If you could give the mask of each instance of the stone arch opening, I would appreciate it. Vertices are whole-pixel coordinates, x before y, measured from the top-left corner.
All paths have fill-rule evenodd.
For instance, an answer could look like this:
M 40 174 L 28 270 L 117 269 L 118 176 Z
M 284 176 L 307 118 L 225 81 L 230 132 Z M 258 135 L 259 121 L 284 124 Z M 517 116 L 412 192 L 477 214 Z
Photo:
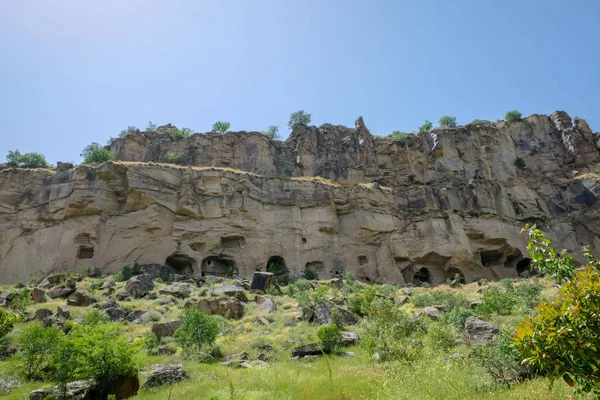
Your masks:
M 506 256 L 502 250 L 485 250 L 480 252 L 482 265 L 489 268 L 494 267 L 503 266 L 506 261 Z
M 276 255 L 269 257 L 266 267 L 266 271 L 274 273 L 277 276 L 285 275 L 289 273 L 287 266 L 283 257 Z
M 223 258 L 216 256 L 208 256 L 202 261 L 201 268 L 201 272 L 202 276 L 210 275 L 219 276 L 228 276 L 235 268 L 235 260 L 231 259 Z
M 77 259 L 89 259 L 93 258 L 94 254 L 94 248 L 91 246 L 80 245 L 77 250 L 77 254 L 76 255 Z
M 430 271 L 426 268 L 424 267 L 420 269 L 413 275 L 413 283 L 418 283 L 418 282 L 431 284 L 432 283 L 432 279 Z
M 460 283 L 465 285 L 466 281 L 464 274 L 459 269 L 455 267 L 450 267 L 446 272 L 446 279 L 455 280 L 456 280 Z
M 522 274 L 527 274 L 532 275 L 536 272 L 533 270 L 531 270 L 531 259 L 529 258 L 524 258 L 518 262 L 517 263 L 516 267 L 517 273 L 518 273 L 520 277 Z
M 197 261 L 193 258 L 183 253 L 175 252 L 166 258 L 165 265 L 171 268 L 176 274 L 183 275 L 194 275 L 194 271 L 197 266 Z

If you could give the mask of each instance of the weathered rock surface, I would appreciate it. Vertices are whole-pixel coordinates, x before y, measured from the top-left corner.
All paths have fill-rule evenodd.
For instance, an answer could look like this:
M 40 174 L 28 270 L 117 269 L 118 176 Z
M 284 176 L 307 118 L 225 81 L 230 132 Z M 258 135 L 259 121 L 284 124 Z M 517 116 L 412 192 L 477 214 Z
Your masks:
M 314 316 L 312 319 L 313 322 L 320 324 L 330 324 L 333 322 L 332 319 L 331 314 L 334 310 L 338 312 L 341 318 L 341 323 L 345 326 L 355 325 L 357 321 L 355 316 L 349 311 L 337 306 L 330 302 L 323 301 L 318 303 L 315 308 L 314 312 Z
M 188 300 L 185 304 L 185 308 L 196 307 L 202 310 L 209 315 L 218 315 L 229 318 L 238 319 L 242 318 L 244 311 L 242 303 L 236 298 L 205 298 L 198 300 Z
M 292 357 L 298 357 L 300 358 L 308 356 L 318 356 L 323 354 L 320 344 L 316 343 L 312 343 L 314 344 L 310 344 L 296 347 L 292 349 Z
M 84 380 L 80 381 L 75 381 L 67 384 L 67 392 L 64 398 L 66 400 L 93 400 L 94 396 L 94 391 L 96 388 L 96 384 L 94 380 Z M 29 393 L 29 400 L 44 400 L 48 398 L 52 398 L 58 396 L 59 394 L 58 388 L 53 386 L 35 390 Z
M 67 306 L 84 306 L 82 307 L 90 306 L 98 301 L 84 292 L 78 289 L 70 295 L 67 299 Z
M 499 329 L 494 326 L 490 323 L 486 321 L 476 317 L 471 316 L 466 319 L 465 323 L 466 337 L 467 343 L 473 346 L 482 346 L 490 343 L 499 332 Z
M 163 337 L 172 336 L 181 324 L 181 320 L 172 321 L 161 323 L 155 323 L 152 327 L 152 331 L 158 338 Z
M 33 288 L 31 292 L 31 296 L 34 303 L 44 303 L 48 300 L 47 299 L 45 291 L 39 288 Z
M 166 384 L 173 384 L 188 378 L 189 376 L 181 364 L 169 364 L 165 365 L 155 365 L 151 366 L 151 372 L 142 386 L 142 388 L 150 388 Z
M 111 148 L 119 160 L 144 163 L 115 163 L 54 170 L 0 169 L 0 283 L 27 282 L 31 276 L 45 276 L 52 272 L 91 266 L 114 273 L 126 264 L 162 263 L 176 275 L 224 275 L 233 270 L 248 278 L 257 270 L 265 271 L 272 257 L 280 257 L 292 274 L 300 275 L 305 269 L 312 269 L 322 278 L 335 278 L 343 268 L 353 270 L 359 279 L 403 284 L 418 281 L 435 284 L 460 274 L 467 283 L 481 278 L 492 280 L 516 276 L 529 268 L 525 236 L 518 233 L 525 223 L 536 223 L 558 247 L 571 250 L 578 261 L 584 261 L 577 249 L 585 243 L 600 257 L 600 177 L 593 172 L 600 159 L 596 138 L 585 121 L 571 118 L 562 111 L 550 115 L 533 115 L 520 121 L 505 121 L 438 129 L 397 142 L 372 136 L 360 118 L 353 129 L 326 124 L 319 127 L 297 126 L 285 142 L 269 141 L 258 133 L 197 134 L 176 143 L 167 130 L 134 133 L 115 141 Z M 168 151 L 182 151 L 189 166 L 163 166 L 147 162 L 163 162 Z M 318 176 L 343 182 L 340 184 L 310 177 Z
M 131 277 L 127 282 L 125 286 L 125 290 L 127 294 L 134 298 L 140 298 L 146 295 L 154 288 L 154 284 L 151 275 L 142 274 L 137 276 Z

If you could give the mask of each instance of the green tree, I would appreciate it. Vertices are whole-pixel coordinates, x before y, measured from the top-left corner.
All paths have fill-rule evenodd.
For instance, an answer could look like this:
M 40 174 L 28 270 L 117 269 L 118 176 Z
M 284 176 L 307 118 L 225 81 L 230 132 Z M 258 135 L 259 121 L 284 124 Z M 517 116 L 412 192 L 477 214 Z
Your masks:
M 78 349 L 75 342 L 66 336 L 58 337 L 58 339 L 52 352 L 50 362 L 51 367 L 48 378 L 57 385 L 60 399 L 66 398 L 68 383 L 75 380 L 79 377 L 78 371 L 79 365 L 79 359 L 82 349 Z
M 432 127 L 433 129 L 433 124 L 431 121 L 427 120 L 426 120 L 423 125 L 422 124 L 419 128 L 419 133 L 423 133 L 431 131 Z
M 505 116 L 505 120 L 510 121 L 517 121 L 522 119 L 522 115 L 519 111 L 515 110 L 510 111 L 506 112 Z
M 182 152 L 173 151 L 175 152 L 168 152 L 165 156 L 165 160 L 170 163 L 177 164 L 183 164 L 185 160 L 185 154 Z
M 193 132 L 193 130 L 189 128 L 185 128 L 180 129 L 176 129 L 171 132 L 172 137 L 175 141 L 179 141 L 184 139 L 190 136 Z
M 228 132 L 230 128 L 230 123 L 228 122 L 218 121 L 214 123 L 212 128 L 212 132 L 217 132 L 224 133 Z
M 262 134 L 271 140 L 278 140 L 280 139 L 279 134 L 279 126 L 271 125 L 267 130 L 262 132 Z
M 523 364 L 529 364 L 552 379 L 562 377 L 571 387 L 577 382 L 582 392 L 593 392 L 600 396 L 600 318 L 600 262 L 593 257 L 586 246 L 582 249 L 589 262 L 583 270 L 576 272 L 573 260 L 564 250 L 560 255 L 555 252 L 549 240 L 535 227 L 527 228 L 530 239 L 528 246 L 535 268 L 554 277 L 558 283 L 563 283 L 558 298 L 551 302 L 543 302 L 536 309 L 536 317 L 526 316 L 517 328 L 513 340 L 523 359 Z
M 40 372 L 49 365 L 54 350 L 63 333 L 55 327 L 45 327 L 38 323 L 35 323 L 24 330 L 19 337 L 21 348 L 19 354 L 19 369 L 22 376 L 27 380 L 34 379 L 39 376 Z
M 7 164 L 12 167 L 27 168 L 48 168 L 49 166 L 45 158 L 42 154 L 33 152 L 21 154 L 18 149 L 14 151 L 10 151 L 6 157 Z
M 149 121 L 145 131 L 149 132 L 152 131 L 156 131 L 157 125 L 152 123 L 152 121 Z
M 101 163 L 114 160 L 115 158 L 114 154 L 108 149 L 103 147 L 98 142 L 93 142 L 86 146 L 81 153 L 80 156 L 83 157 L 83 164 L 92 164 Z
M 456 127 L 457 125 L 456 121 L 456 117 L 448 116 L 442 116 L 439 121 L 439 122 L 440 127 Z
M 214 317 L 207 315 L 202 311 L 196 308 L 189 308 L 182 311 L 181 324 L 174 335 L 176 343 L 181 346 L 187 355 L 191 355 L 196 354 L 214 343 L 220 330 L 219 322 Z
M 311 114 L 306 113 L 304 110 L 301 110 L 291 113 L 288 123 L 288 125 L 289 129 L 293 129 L 295 125 L 308 125 L 311 121 Z
M 123 138 L 124 137 L 128 134 L 130 133 L 134 133 L 134 132 L 138 131 L 138 128 L 134 126 L 127 126 L 129 127 L 125 130 L 122 130 L 119 135 L 119 137 Z
M 395 141 L 402 141 L 408 138 L 409 134 L 407 133 L 402 132 L 398 131 L 393 131 L 388 137 Z
M 321 326 L 318 330 L 317 333 L 323 352 L 328 354 L 335 351 L 342 346 L 343 340 L 342 334 L 340 328 L 334 324 Z

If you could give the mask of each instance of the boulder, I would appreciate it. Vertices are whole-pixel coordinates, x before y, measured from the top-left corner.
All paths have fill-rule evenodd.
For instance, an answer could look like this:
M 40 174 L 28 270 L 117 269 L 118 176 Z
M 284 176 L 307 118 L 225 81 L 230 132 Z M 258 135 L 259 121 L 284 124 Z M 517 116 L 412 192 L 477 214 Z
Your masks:
M 124 291 L 117 293 L 115 297 L 116 297 L 117 300 L 122 301 L 128 301 L 131 299 L 128 293 Z
M 155 279 L 160 278 L 165 282 L 169 281 L 170 273 L 170 268 L 165 265 L 157 263 L 148 263 L 140 265 L 140 269 L 143 274 L 150 275 L 151 279 Z
M 155 323 L 152 327 L 152 332 L 159 338 L 163 337 L 172 336 L 182 323 L 179 319 L 174 321 L 167 322 L 161 323 Z
M 104 309 L 103 314 L 111 321 L 119 321 L 123 319 L 126 315 L 127 313 L 120 307 L 110 307 L 112 308 L 108 308 Z
M 54 286 L 59 285 L 65 282 L 65 275 L 63 274 L 54 274 L 56 275 L 51 275 L 44 279 L 47 280 L 50 285 Z
M 239 362 L 248 360 L 249 355 L 246 351 L 241 353 L 235 354 L 225 357 L 221 363 L 221 365 L 228 366 L 240 365 L 238 364 L 241 363 Z
M 68 319 L 72 316 L 71 315 L 69 308 L 65 305 L 59 305 L 58 304 L 56 313 L 57 317 L 64 319 Z
M 46 293 L 48 297 L 55 299 L 56 298 L 65 298 L 69 296 L 74 292 L 75 292 L 75 287 L 72 287 L 64 285 L 58 285 L 53 287 Z
M 185 305 L 186 308 L 192 307 L 196 307 L 202 310 L 209 315 L 220 315 L 229 318 L 238 319 L 242 318 L 244 311 L 242 303 L 236 298 L 222 298 L 218 299 L 212 298 L 206 298 L 198 300 L 188 300 Z
M 151 366 L 151 372 L 141 388 L 151 388 L 166 384 L 172 384 L 183 380 L 189 377 L 188 373 L 183 369 L 182 364 L 167 364 L 165 365 L 155 365 Z
M 300 358 L 308 356 L 319 356 L 323 354 L 321 348 L 320 344 L 316 343 L 312 343 L 307 345 L 296 347 L 292 349 L 292 357 L 296 357 Z
M 126 321 L 133 324 L 138 324 L 147 322 L 149 319 L 149 313 L 145 311 L 141 310 L 134 310 L 126 314 L 125 319 Z
M 313 322 L 320 324 L 332 324 L 331 313 L 333 310 L 337 310 L 341 314 L 342 324 L 345 326 L 355 325 L 357 321 L 355 316 L 350 312 L 342 308 L 337 306 L 330 302 L 322 301 L 317 304 L 315 308 L 314 313 Z
M 270 313 L 276 311 L 277 309 L 275 302 L 270 298 L 265 298 L 260 304 L 259 302 L 260 310 L 265 313 Z
M 47 300 L 46 294 L 44 290 L 36 287 L 32 289 L 31 295 L 33 302 L 37 304 L 41 303 L 45 303 Z
M 251 290 L 257 290 L 265 292 L 275 283 L 275 276 L 273 273 L 267 272 L 255 271 L 253 275 L 251 286 Z
M 216 296 L 222 295 L 231 296 L 236 298 L 243 302 L 249 301 L 246 295 L 246 290 L 241 287 L 234 285 L 219 285 L 211 289 L 208 293 L 209 295 Z
M 191 291 L 190 290 L 188 284 L 180 283 L 174 283 L 176 284 L 167 285 L 159 289 L 159 294 L 163 295 L 167 295 L 179 298 L 184 298 L 188 297 Z
M 434 320 L 436 320 L 438 319 L 440 315 L 440 310 L 436 307 L 430 306 L 423 308 L 423 313 L 429 317 Z
M 341 331 L 342 337 L 342 341 L 344 345 L 352 345 L 356 343 L 360 338 L 358 334 L 355 332 L 345 331 Z
M 32 318 L 32 320 L 42 321 L 46 318 L 53 315 L 52 311 L 46 308 L 41 308 L 37 310 Z
M 58 161 L 56 165 L 56 170 L 60 172 L 68 171 L 69 170 L 74 168 L 74 164 L 70 162 L 64 162 Z
M 154 284 L 151 276 L 147 274 L 141 274 L 143 275 L 134 276 L 128 280 L 125 286 L 125 290 L 130 297 L 134 298 L 140 298 L 146 295 L 154 288 Z
M 67 302 L 67 306 L 79 306 L 86 307 L 91 305 L 97 302 L 97 300 L 82 291 L 78 289 L 68 297 Z
M 470 316 L 465 320 L 466 342 L 472 346 L 482 346 L 490 343 L 495 337 L 499 333 L 499 329 L 494 326 L 490 323 L 474 316 Z
M 61 399 L 68 400 L 93 400 L 95 397 L 96 384 L 94 380 L 82 380 L 68 383 L 67 386 L 67 395 Z M 44 400 L 50 398 L 59 398 L 59 392 L 57 387 L 53 386 L 35 390 L 29 393 L 29 400 Z
M 125 399 L 131 397 L 136 396 L 140 387 L 140 382 L 137 374 L 133 375 L 119 378 L 111 383 L 106 395 L 114 395 L 118 399 Z
M 263 317 L 257 317 L 255 321 L 256 323 L 261 324 L 267 326 L 271 324 L 271 322 L 267 319 Z
M 107 301 L 100 303 L 96 304 L 93 308 L 104 309 L 102 310 L 110 308 L 121 307 L 115 300 L 114 298 L 110 297 Z

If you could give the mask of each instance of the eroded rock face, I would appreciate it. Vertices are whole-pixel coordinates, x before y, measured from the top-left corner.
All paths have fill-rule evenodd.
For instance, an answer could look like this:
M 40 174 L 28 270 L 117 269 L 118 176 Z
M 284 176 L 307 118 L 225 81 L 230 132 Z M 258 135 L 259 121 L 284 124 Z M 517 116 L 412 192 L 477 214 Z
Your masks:
M 466 283 L 482 278 L 493 280 L 517 276 L 529 268 L 525 236 L 518 233 L 525 223 L 536 223 L 560 249 L 570 249 L 578 261 L 583 261 L 577 249 L 587 243 L 595 254 L 600 256 L 600 214 L 597 203 L 600 192 L 600 177 L 592 173 L 600 159 L 595 136 L 583 119 L 572 120 L 564 111 L 546 115 L 533 115 L 521 121 L 505 121 L 440 129 L 396 142 L 372 136 L 361 119 L 353 129 L 340 126 L 296 127 L 286 142 L 270 141 L 258 133 L 199 134 L 175 143 L 167 133 L 138 132 L 117 140 L 111 148 L 120 161 L 163 161 L 167 151 L 183 151 L 190 164 L 203 168 L 119 162 L 56 171 L 8 169 L 0 170 L 0 283 L 27 282 L 31 276 L 47 276 L 50 272 L 94 266 L 106 273 L 116 272 L 126 264 L 157 263 L 166 267 L 148 268 L 153 277 L 170 275 L 223 276 L 233 273 L 249 278 L 256 271 L 266 271 L 271 259 L 283 262 L 291 274 L 300 275 L 306 268 L 315 271 L 321 279 L 335 278 L 344 269 L 353 270 L 359 279 L 379 282 L 436 284 L 459 275 Z M 68 297 L 68 287 L 47 291 L 48 297 Z M 343 184 L 308 178 L 312 175 L 338 180 Z M 239 172 L 218 167 L 239 168 Z

